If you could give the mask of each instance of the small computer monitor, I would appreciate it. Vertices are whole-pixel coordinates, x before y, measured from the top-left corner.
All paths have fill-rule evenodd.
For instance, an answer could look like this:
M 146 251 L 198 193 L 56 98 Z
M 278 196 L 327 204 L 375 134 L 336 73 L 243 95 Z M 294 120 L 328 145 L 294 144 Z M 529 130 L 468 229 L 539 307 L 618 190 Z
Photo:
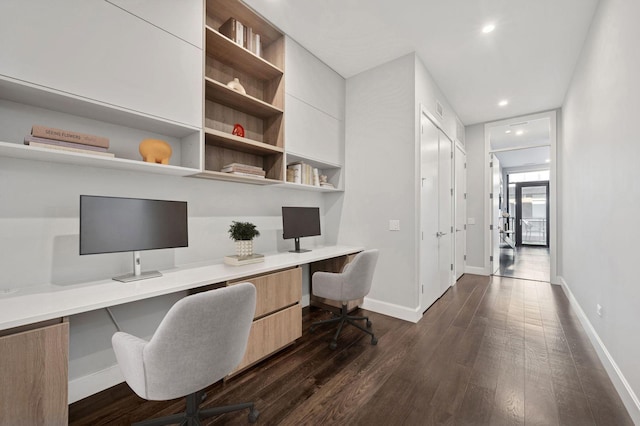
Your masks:
M 300 238 L 305 237 L 321 235 L 319 207 L 282 207 L 283 229 L 283 239 L 295 239 L 295 250 L 291 250 L 291 252 L 301 253 L 311 251 L 300 248 Z
M 79 254 L 83 255 L 122 252 L 133 252 L 134 272 L 125 276 L 113 278 L 120 281 L 132 281 L 161 275 L 158 271 L 141 272 L 140 251 L 182 247 L 188 247 L 188 233 L 187 202 L 115 197 L 80 195 L 80 241 Z

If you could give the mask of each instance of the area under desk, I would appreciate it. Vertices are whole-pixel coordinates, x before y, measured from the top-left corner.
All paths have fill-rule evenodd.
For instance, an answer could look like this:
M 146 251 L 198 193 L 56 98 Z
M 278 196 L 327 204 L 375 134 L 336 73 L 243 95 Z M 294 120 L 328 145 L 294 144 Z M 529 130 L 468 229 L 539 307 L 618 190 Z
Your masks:
M 129 283 L 116 282 L 110 279 L 70 285 L 47 285 L 18 289 L 15 293 L 0 295 L 0 373 L 3 379 L 0 389 L 0 424 L 12 424 L 12 419 L 27 420 L 29 424 L 66 424 L 68 381 L 67 375 L 69 327 L 67 317 L 95 310 L 221 283 L 231 284 L 247 278 L 253 279 L 258 285 L 268 276 L 271 284 L 293 287 L 292 282 L 301 283 L 300 278 L 294 282 L 287 273 L 297 271 L 296 276 L 301 277 L 299 266 L 310 264 L 318 265 L 362 251 L 362 247 L 329 246 L 316 248 L 306 253 L 278 253 L 265 256 L 264 262 L 240 266 L 231 266 L 221 263 L 199 266 L 188 266 L 161 271 L 163 276 Z M 284 337 L 294 340 L 301 334 L 300 289 L 296 289 L 295 304 L 272 315 L 281 325 L 296 320 L 300 323 L 295 335 L 291 333 Z M 267 318 L 258 318 L 254 322 L 258 333 L 272 334 Z M 33 406 L 34 397 L 43 403 Z M 279 282 L 272 280 L 274 276 L 281 277 Z M 263 345 L 258 336 L 257 346 Z

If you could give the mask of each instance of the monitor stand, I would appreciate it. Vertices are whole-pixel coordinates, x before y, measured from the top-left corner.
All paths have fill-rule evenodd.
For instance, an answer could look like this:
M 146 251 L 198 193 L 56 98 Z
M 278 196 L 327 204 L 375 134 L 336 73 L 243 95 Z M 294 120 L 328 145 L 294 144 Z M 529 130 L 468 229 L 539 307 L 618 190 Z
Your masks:
M 121 282 L 130 282 L 163 276 L 159 271 L 149 271 L 141 272 L 140 251 L 133 251 L 133 260 L 134 272 L 130 274 L 114 277 L 111 279 Z
M 293 250 L 288 251 L 294 253 L 300 253 L 309 252 L 312 250 L 305 249 L 301 249 L 300 246 L 300 239 L 298 238 L 294 238 L 295 245 L 295 249 Z

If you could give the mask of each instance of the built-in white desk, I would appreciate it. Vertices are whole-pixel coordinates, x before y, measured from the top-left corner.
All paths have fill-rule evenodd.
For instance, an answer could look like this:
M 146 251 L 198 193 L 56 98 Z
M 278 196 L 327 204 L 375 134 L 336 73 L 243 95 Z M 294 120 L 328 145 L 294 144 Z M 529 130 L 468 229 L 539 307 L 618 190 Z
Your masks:
M 264 262 L 240 266 L 231 266 L 221 263 L 216 264 L 180 267 L 162 271 L 161 277 L 126 283 L 115 281 L 110 279 L 71 285 L 48 285 L 20 288 L 13 292 L 0 293 L 0 375 L 3 379 L 0 385 L 0 424 L 10 424 L 10 416 L 18 416 L 30 410 L 33 416 L 27 418 L 29 424 L 57 424 L 66 422 L 67 404 L 68 323 L 65 318 L 85 312 L 220 283 L 233 283 L 243 279 L 260 281 L 264 276 L 270 278 L 264 282 L 271 290 L 294 275 L 281 275 L 294 268 L 307 264 L 322 264 L 323 260 L 330 263 L 335 259 L 344 259 L 349 255 L 362 251 L 363 247 L 330 246 L 313 248 L 309 253 L 278 253 L 265 256 Z M 287 296 L 297 298 L 295 308 L 299 311 L 301 275 L 298 268 L 296 279 L 297 288 Z M 269 323 L 257 315 L 257 333 L 263 332 L 270 335 Z M 298 319 L 300 315 L 285 315 L 291 309 L 283 309 L 280 321 Z M 46 402 L 33 406 L 34 394 Z M 36 408 L 41 411 L 33 413 Z
M 161 271 L 163 276 L 127 283 L 118 282 L 110 279 L 71 285 L 47 285 L 22 288 L 12 293 L 0 294 L 0 331 L 12 328 L 140 300 L 204 286 L 243 278 L 356 253 L 364 249 L 360 247 L 331 246 L 316 248 L 306 253 L 279 253 L 265 256 L 264 262 L 240 266 L 231 266 L 221 263 L 195 267 L 182 267 Z

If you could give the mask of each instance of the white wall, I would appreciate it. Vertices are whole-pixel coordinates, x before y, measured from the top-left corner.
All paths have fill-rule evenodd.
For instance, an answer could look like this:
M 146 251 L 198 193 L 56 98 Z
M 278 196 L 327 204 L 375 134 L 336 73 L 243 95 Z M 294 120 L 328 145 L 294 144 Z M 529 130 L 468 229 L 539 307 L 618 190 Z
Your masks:
M 347 79 L 346 114 L 346 190 L 343 199 L 329 195 L 326 204 L 326 215 L 339 223 L 338 242 L 345 244 L 361 244 L 368 248 L 380 248 L 380 255 L 371 291 L 367 299 L 367 307 L 406 319 L 419 320 L 418 263 L 419 236 L 418 197 L 418 157 L 419 137 L 418 125 L 421 103 L 434 115 L 436 98 L 445 106 L 445 118 L 442 125 L 454 135 L 456 116 L 422 62 L 412 53 Z M 400 220 L 400 231 L 388 231 L 390 219 Z
M 415 249 L 416 233 L 415 225 L 416 213 L 414 184 L 415 166 L 414 55 L 407 55 L 350 78 L 346 84 L 346 108 L 345 157 L 346 161 L 345 192 L 342 203 L 335 199 L 333 208 L 339 210 L 340 218 L 338 242 L 344 244 L 352 244 L 359 242 L 368 248 L 376 248 L 381 251 L 369 298 L 404 307 L 412 308 L 417 306 Z M 389 219 L 399 219 L 401 231 L 388 231 Z
M 638 336 L 640 292 L 637 268 L 640 227 L 635 223 L 640 211 L 640 169 L 638 165 L 640 147 L 636 123 L 640 114 L 640 56 L 638 52 L 640 2 L 625 0 L 605 0 L 600 2 L 585 45 L 563 105 L 563 132 L 559 152 L 562 164 L 559 182 L 562 226 L 559 230 L 562 250 L 562 276 L 588 321 L 618 368 L 631 393 L 640 394 L 640 340 Z M 640 424 L 640 408 L 625 389 L 621 380 L 615 380 L 636 423 Z M 596 315 L 596 304 L 603 305 L 603 317 Z
M 484 241 L 485 235 L 484 225 L 485 221 L 484 184 L 484 173 L 485 163 L 484 158 L 485 143 L 484 124 L 477 124 L 465 127 L 465 132 L 467 160 L 467 218 L 474 220 L 475 224 L 467 223 L 467 272 L 489 274 L 485 269 L 485 257 L 489 255 L 485 253 L 485 245 Z

